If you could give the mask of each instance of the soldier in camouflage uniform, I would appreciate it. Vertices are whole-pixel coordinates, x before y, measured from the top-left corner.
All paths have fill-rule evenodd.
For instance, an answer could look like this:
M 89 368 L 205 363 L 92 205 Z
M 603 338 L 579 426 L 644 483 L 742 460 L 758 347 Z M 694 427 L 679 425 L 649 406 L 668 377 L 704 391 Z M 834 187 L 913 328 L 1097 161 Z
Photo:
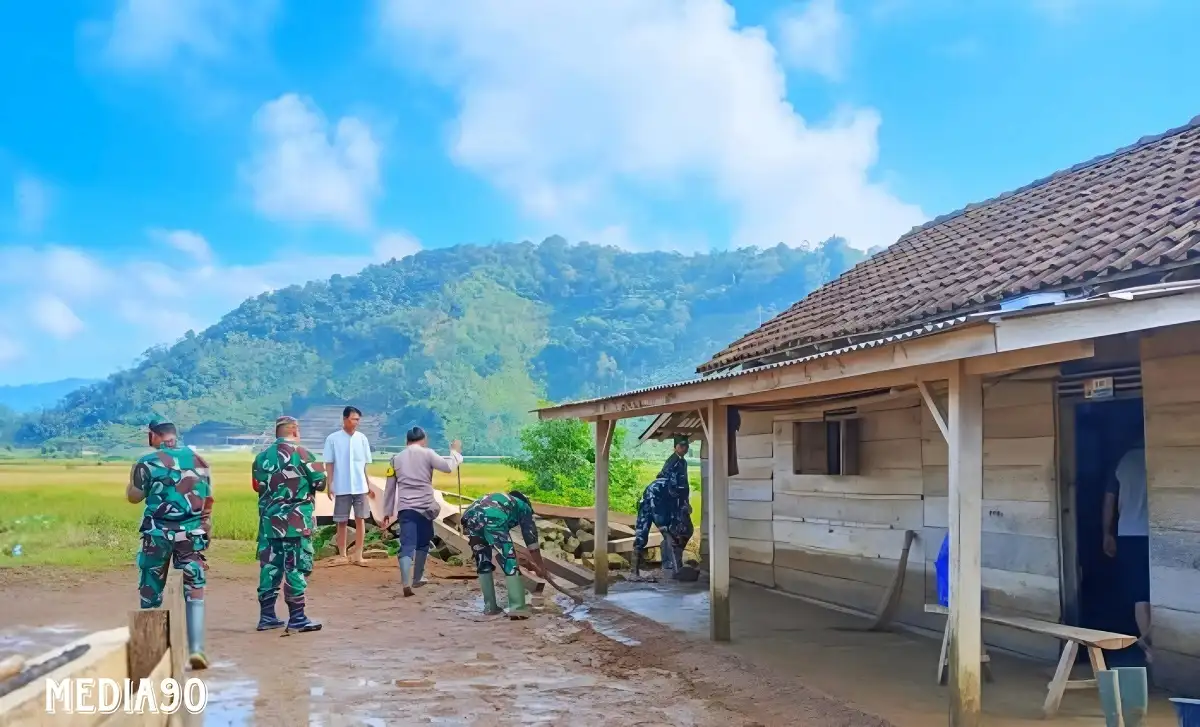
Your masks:
M 641 557 L 648 541 L 651 525 L 656 526 L 664 536 L 661 547 L 663 571 L 677 574 L 683 566 L 683 553 L 694 531 L 690 515 L 690 488 L 685 457 L 689 449 L 688 437 L 675 437 L 675 452 L 669 457 L 655 480 L 650 483 L 644 491 L 638 507 L 632 563 L 633 576 L 638 578 Z
M 149 425 L 148 442 L 155 451 L 140 458 L 132 468 L 127 493 L 128 500 L 133 503 L 145 502 L 141 525 L 142 545 L 138 556 L 140 605 L 143 609 L 161 607 L 170 562 L 182 572 L 185 591 L 189 661 L 192 669 L 205 669 L 208 664 L 204 649 L 204 593 L 207 565 L 205 555 L 211 532 L 212 490 L 208 465 L 201 456 L 181 444 L 174 424 L 156 419 Z
M 493 572 L 495 568 L 492 558 L 493 548 L 498 553 L 502 570 L 505 574 L 509 606 L 509 617 L 514 620 L 529 618 L 530 612 L 525 602 L 525 589 L 519 573 L 518 557 L 509 532 L 519 526 L 535 572 L 545 576 L 545 567 L 539 550 L 539 539 L 531 503 L 523 493 L 515 490 L 507 494 L 495 493 L 476 500 L 462 515 L 462 526 L 471 548 L 484 600 L 486 615 L 496 615 L 503 612 L 497 604 Z
M 296 419 L 282 415 L 276 421 L 276 441 L 255 457 L 252 467 L 254 488 L 259 497 L 259 552 L 260 574 L 258 593 L 261 617 L 256 630 L 262 631 L 284 626 L 284 622 L 276 617 L 275 608 L 281 583 L 289 613 L 287 631 L 311 632 L 321 630 L 321 624 L 308 618 L 305 613 L 305 594 L 308 575 L 312 573 L 314 556 L 312 537 L 314 529 L 314 494 L 326 488 L 324 468 L 309 451 L 299 445 L 299 425 Z

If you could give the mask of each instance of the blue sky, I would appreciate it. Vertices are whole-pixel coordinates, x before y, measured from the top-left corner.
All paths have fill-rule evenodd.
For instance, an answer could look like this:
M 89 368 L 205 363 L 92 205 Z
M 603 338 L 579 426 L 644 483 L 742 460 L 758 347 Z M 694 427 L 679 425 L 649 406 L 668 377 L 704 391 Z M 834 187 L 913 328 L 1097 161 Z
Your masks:
M 1200 5 L 1190 0 L 591 0 L 379 0 L 337 3 L 295 0 L 64 0 L 0 5 L 0 385 L 105 374 L 132 363 L 144 349 L 208 325 L 247 296 L 427 248 L 559 235 L 637 249 L 696 251 L 752 244 L 801 244 L 839 233 L 861 248 L 888 243 L 914 224 L 1183 123 L 1200 112 L 1200 91 L 1190 53 Z

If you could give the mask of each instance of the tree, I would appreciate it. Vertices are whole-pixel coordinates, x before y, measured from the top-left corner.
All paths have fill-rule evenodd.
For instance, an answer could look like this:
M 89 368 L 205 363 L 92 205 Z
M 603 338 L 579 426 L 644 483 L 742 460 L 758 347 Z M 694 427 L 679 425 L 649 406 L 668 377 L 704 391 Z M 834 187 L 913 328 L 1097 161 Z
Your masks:
M 551 420 L 538 422 L 524 428 L 520 435 L 522 454 L 504 461 L 525 476 L 515 484 L 535 501 L 581 507 L 593 506 L 595 502 L 594 484 L 596 456 L 593 431 L 588 423 L 577 420 Z M 639 482 L 637 462 L 627 456 L 624 447 L 626 431 L 618 427 L 614 432 L 609 457 L 609 508 L 626 512 L 636 511 L 637 502 L 646 483 Z

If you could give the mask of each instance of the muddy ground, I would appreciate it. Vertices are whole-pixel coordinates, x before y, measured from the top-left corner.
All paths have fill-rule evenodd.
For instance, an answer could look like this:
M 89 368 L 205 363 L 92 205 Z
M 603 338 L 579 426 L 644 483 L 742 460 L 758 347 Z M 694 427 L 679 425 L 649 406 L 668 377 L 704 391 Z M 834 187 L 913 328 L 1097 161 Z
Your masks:
M 208 652 L 214 666 L 202 675 L 210 690 L 204 725 L 576 725 L 591 727 L 602 724 L 748 727 L 752 725 L 832 727 L 883 727 L 888 722 L 742 661 L 725 649 L 672 632 L 653 622 L 598 603 L 566 615 L 552 599 L 528 622 L 483 618 L 474 581 L 439 578 L 407 600 L 399 596 L 393 561 L 380 559 L 367 566 L 318 567 L 309 588 L 310 615 L 324 622 L 322 632 L 281 637 L 279 631 L 257 633 L 256 568 L 217 564 L 209 571 Z M 19 651 L 29 655 L 70 641 L 83 631 L 124 625 L 126 612 L 136 607 L 135 572 L 119 571 L 101 574 L 27 568 L 0 570 L 0 657 Z M 467 576 L 470 572 L 442 567 L 434 576 Z

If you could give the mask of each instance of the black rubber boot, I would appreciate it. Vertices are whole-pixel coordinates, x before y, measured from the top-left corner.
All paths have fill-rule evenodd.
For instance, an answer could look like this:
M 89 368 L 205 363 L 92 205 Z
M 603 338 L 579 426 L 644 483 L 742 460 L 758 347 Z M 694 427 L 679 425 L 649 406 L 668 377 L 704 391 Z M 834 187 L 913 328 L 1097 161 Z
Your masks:
M 322 624 L 318 622 L 310 620 L 306 615 L 304 605 L 299 605 L 288 603 L 289 617 L 285 633 L 289 633 L 295 631 L 302 633 L 317 631 L 321 630 Z
M 257 631 L 262 631 L 276 629 L 285 626 L 285 621 L 276 617 L 276 609 L 277 595 L 273 594 L 265 599 L 260 599 L 260 619 L 256 628 Z

